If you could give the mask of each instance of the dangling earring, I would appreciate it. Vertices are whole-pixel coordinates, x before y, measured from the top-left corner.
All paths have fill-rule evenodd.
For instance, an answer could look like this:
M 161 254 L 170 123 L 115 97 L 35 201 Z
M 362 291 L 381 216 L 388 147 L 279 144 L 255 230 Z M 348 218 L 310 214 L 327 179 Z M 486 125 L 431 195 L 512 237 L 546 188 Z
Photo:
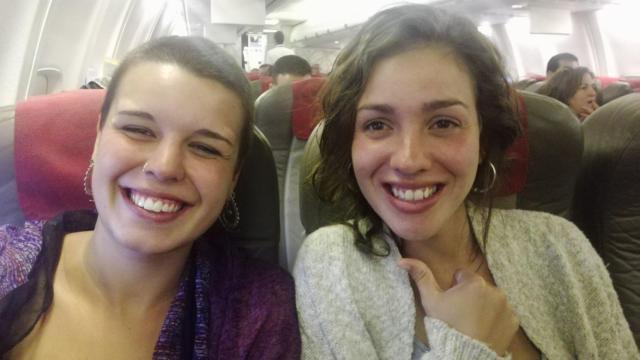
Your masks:
M 235 199 L 235 194 L 236 193 L 232 192 L 230 198 L 225 204 L 219 218 L 222 225 L 225 230 L 230 231 L 235 230 L 239 224 L 240 220 L 240 215 L 236 200 Z
M 491 161 L 489 161 L 489 167 L 491 171 L 491 179 L 488 186 L 482 189 L 478 188 L 477 187 L 473 188 L 473 192 L 482 194 L 486 193 L 493 188 L 494 185 L 497 178 L 497 172 L 495 167 Z
M 90 202 L 93 202 L 92 194 L 92 190 L 89 185 L 90 181 L 90 174 L 93 169 L 94 165 L 94 162 L 92 158 L 89 163 L 89 165 L 84 175 L 83 180 L 83 187 L 84 193 L 90 197 Z

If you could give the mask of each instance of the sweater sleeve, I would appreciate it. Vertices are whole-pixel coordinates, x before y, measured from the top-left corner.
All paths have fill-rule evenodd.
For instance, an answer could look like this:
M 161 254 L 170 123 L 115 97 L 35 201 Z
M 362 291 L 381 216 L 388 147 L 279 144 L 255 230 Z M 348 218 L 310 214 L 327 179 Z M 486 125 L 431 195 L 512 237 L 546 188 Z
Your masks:
M 296 300 L 302 340 L 302 359 L 378 359 L 376 352 L 353 298 L 345 272 L 344 255 L 345 248 L 342 244 L 345 231 L 333 227 L 328 230 L 322 229 L 311 234 L 305 241 L 299 252 L 294 269 L 294 276 L 296 283 Z
M 561 221 L 558 231 L 559 239 L 563 242 L 571 267 L 570 282 L 575 288 L 574 294 L 580 315 L 574 318 L 574 328 L 575 350 L 578 358 L 605 359 L 640 359 L 640 355 L 631 333 L 629 325 L 624 316 L 620 303 L 605 265 L 584 235 L 572 223 Z
M 441 359 L 462 360 L 470 359 L 483 360 L 506 360 L 511 359 L 510 355 L 503 357 L 499 356 L 485 344 L 469 337 L 455 330 L 439 319 L 425 317 L 424 320 L 429 340 L 430 350 L 422 358 L 422 360 L 437 360 Z

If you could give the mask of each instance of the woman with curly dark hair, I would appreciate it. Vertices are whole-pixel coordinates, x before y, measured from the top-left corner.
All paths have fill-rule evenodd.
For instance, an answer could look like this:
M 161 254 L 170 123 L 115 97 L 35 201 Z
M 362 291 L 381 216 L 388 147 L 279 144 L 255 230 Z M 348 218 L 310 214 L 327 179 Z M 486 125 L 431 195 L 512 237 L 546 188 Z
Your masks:
M 519 132 L 509 85 L 497 50 L 469 20 L 425 5 L 406 5 L 385 10 L 371 17 L 337 58 L 322 98 L 325 120 L 320 142 L 321 159 L 313 174 L 313 183 L 320 197 L 344 210 L 338 224 L 321 228 L 308 237 L 300 250 L 294 270 L 297 303 L 303 341 L 303 359 L 495 359 L 511 354 L 517 359 L 562 358 L 637 358 L 637 350 L 604 265 L 581 232 L 570 223 L 554 215 L 525 211 L 492 209 L 492 198 L 504 166 L 504 154 Z

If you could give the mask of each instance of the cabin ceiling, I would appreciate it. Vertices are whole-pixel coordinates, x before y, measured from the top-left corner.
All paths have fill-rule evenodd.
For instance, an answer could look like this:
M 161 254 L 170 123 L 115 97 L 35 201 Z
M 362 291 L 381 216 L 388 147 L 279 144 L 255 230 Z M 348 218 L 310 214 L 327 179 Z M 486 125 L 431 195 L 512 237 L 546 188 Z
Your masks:
M 364 19 L 379 10 L 399 2 L 396 0 L 266 0 L 267 12 L 267 18 L 280 20 L 280 24 L 294 27 L 294 35 L 291 40 L 299 46 L 327 48 L 340 48 L 345 38 L 352 34 Z M 446 9 L 452 12 L 467 16 L 479 24 L 483 22 L 496 23 L 506 22 L 509 18 L 528 15 L 530 9 L 560 9 L 576 12 L 595 10 L 599 9 L 608 4 L 617 2 L 613 0 L 414 0 L 408 2 L 428 4 Z M 359 13 L 361 18 L 350 20 L 341 20 L 345 13 Z M 334 18 L 334 13 L 338 24 L 327 25 L 323 28 L 324 23 L 330 23 L 331 19 L 320 19 L 316 18 Z M 315 26 L 308 24 L 313 21 L 321 23 Z M 351 9 L 343 8 L 348 3 Z M 295 27 L 301 30 L 296 32 Z

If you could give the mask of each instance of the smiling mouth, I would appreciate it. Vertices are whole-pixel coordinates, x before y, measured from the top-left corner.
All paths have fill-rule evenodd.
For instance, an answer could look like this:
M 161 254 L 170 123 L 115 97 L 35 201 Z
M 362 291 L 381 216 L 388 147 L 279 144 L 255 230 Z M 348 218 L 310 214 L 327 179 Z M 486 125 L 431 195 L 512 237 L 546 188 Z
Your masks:
M 175 213 L 183 209 L 185 205 L 185 203 L 173 200 L 164 199 L 142 194 L 132 189 L 125 189 L 126 194 L 130 201 L 136 206 L 147 211 L 155 213 Z
M 402 188 L 390 185 L 387 185 L 388 191 L 396 198 L 405 201 L 421 201 L 432 197 L 441 190 L 444 186 L 440 184 L 436 184 L 438 185 L 427 186 L 420 188 L 410 189 Z

